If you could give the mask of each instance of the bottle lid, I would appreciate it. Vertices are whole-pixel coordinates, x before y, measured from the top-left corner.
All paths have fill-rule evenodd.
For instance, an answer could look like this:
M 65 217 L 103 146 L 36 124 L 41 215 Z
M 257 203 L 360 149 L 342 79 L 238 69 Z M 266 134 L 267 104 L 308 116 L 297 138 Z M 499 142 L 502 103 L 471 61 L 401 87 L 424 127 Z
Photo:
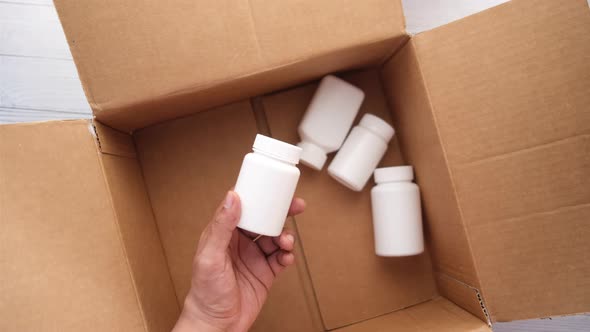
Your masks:
M 322 169 L 327 159 L 327 155 L 325 151 L 318 146 L 312 143 L 302 141 L 298 145 L 302 150 L 300 158 L 301 163 L 313 169 L 318 171 Z
M 387 122 L 372 114 L 366 113 L 362 118 L 359 125 L 369 130 L 377 135 L 383 139 L 387 142 L 389 142 L 393 136 L 395 132 L 394 128 L 389 124 Z
M 277 159 L 293 164 L 297 164 L 300 158 L 302 149 L 294 145 L 289 144 L 276 139 L 259 134 L 257 134 L 253 146 L 253 150 L 263 153 Z
M 377 184 L 389 182 L 412 181 L 414 177 L 413 174 L 413 166 L 397 166 L 395 167 L 391 167 L 377 168 L 374 172 L 374 179 Z

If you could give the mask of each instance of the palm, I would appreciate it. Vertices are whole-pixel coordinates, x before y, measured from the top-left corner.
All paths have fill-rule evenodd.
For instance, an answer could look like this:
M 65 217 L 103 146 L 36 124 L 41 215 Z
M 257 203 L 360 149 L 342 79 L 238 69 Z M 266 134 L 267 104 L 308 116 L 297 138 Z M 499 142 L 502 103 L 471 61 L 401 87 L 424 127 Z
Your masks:
M 226 224 L 214 221 L 202 235 L 194 262 L 194 272 L 191 288 L 187 301 L 196 306 L 195 311 L 216 325 L 227 327 L 223 330 L 236 331 L 246 331 L 253 323 L 260 311 L 266 299 L 270 288 L 276 276 L 288 265 L 293 263 L 294 257 L 291 252 L 294 246 L 294 236 L 284 229 L 279 237 L 262 237 L 254 242 L 255 234 L 235 228 L 240 209 L 235 206 L 223 214 L 221 219 L 226 218 L 233 221 Z M 304 203 L 300 200 L 295 200 L 290 211 L 291 215 L 299 213 L 304 209 Z M 223 233 L 225 228 L 228 232 L 226 245 L 216 240 L 214 235 Z
M 234 305 L 237 312 L 235 330 L 240 331 L 246 330 L 255 320 L 263 305 L 267 297 L 269 289 L 273 282 L 275 275 L 268 262 L 266 256 L 259 246 L 243 233 L 237 230 L 233 234 L 227 257 L 232 263 L 233 275 L 227 274 L 227 286 L 235 289 Z

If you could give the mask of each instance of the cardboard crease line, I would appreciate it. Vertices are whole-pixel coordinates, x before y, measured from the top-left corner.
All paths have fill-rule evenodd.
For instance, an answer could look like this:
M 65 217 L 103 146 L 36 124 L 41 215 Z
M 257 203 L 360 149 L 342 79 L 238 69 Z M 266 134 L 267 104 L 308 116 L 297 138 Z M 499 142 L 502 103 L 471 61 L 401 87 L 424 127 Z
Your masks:
M 429 89 L 424 76 L 421 63 L 420 54 L 417 43 L 415 43 L 415 50 L 417 66 L 421 80 L 425 90 L 431 115 L 433 120 L 437 135 L 441 148 L 447 173 L 448 173 L 454 197 L 457 204 L 460 219 L 461 227 L 465 233 L 467 244 L 469 248 L 469 253 L 473 266 L 475 267 L 474 272 L 477 280 L 481 280 L 479 276 L 479 271 L 477 267 L 477 263 L 473 255 L 473 249 L 470 238 L 468 235 L 468 230 L 465 225 L 464 220 L 464 216 L 458 196 L 455 182 L 452 171 L 449 166 L 449 162 L 447 153 L 444 142 L 441 135 L 438 122 L 432 102 Z M 486 316 L 490 322 L 491 318 Z M 483 313 L 487 315 L 487 310 Z
M 147 183 L 141 159 L 138 152 L 137 158 L 137 162 L 141 173 L 141 178 L 144 184 L 145 188 L 146 195 L 149 205 L 151 215 L 152 215 L 161 250 L 163 258 L 166 264 L 169 280 L 171 285 L 173 285 L 173 293 L 177 304 L 181 302 L 179 301 L 180 297 L 177 293 L 177 290 L 172 279 L 171 272 L 170 274 L 171 268 L 162 239 L 160 228 L 154 210 L 151 197 L 150 192 L 147 187 Z M 139 152 L 134 136 L 132 136 L 135 150 Z M 179 305 L 179 307 L 179 312 L 181 309 Z
M 282 69 L 299 63 L 329 55 L 331 54 L 344 52 L 355 49 L 379 44 L 386 41 L 392 41 L 400 37 L 398 36 L 384 38 L 379 38 L 365 42 L 361 44 L 347 47 L 334 51 L 325 51 L 318 54 L 300 57 L 290 61 L 259 70 L 227 78 L 221 79 L 205 84 L 201 84 L 187 87 L 166 92 L 152 98 L 125 104 L 118 104 L 115 102 L 105 102 L 100 104 L 104 107 L 97 107 L 95 114 L 101 113 L 105 114 L 118 113 L 125 109 L 153 102 L 167 98 L 189 95 L 193 93 L 209 89 L 221 85 L 239 80 L 248 78 Z
M 557 145 L 580 138 L 590 138 L 590 133 L 581 133 L 550 141 L 518 149 L 511 151 L 490 156 L 487 156 L 480 159 L 464 162 L 456 164 L 453 168 L 460 169 L 468 168 L 468 167 L 485 164 L 485 163 L 499 160 L 511 157 L 522 153 L 533 152 L 539 149 L 550 147 Z
M 113 200 L 113 197 L 105 172 L 104 164 L 101 155 L 101 151 L 97 148 L 97 156 L 104 185 L 108 194 L 108 200 L 114 220 L 116 230 L 119 240 L 123 256 L 132 285 L 138 309 L 140 313 L 144 331 L 149 332 L 147 321 L 147 318 L 145 317 L 143 305 L 139 297 L 138 290 L 129 259 L 125 245 L 119 221 L 119 217 L 115 208 Z M 99 140 L 97 134 L 95 141 L 99 148 Z

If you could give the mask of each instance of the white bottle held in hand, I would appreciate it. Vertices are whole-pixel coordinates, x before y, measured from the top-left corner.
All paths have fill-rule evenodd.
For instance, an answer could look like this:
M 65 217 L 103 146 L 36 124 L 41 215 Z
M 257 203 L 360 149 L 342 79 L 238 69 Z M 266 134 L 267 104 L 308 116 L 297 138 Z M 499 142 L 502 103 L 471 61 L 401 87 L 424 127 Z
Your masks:
M 361 191 L 387 150 L 388 144 L 394 134 L 394 128 L 383 120 L 376 116 L 371 114 L 365 114 L 358 125 L 353 128 L 343 145 L 338 152 L 328 168 L 328 174 L 345 186 L 355 191 Z
M 303 149 L 300 162 L 316 170 L 321 170 L 327 158 L 327 154 L 339 150 L 358 112 L 364 98 L 364 92 L 351 84 L 332 75 L 328 75 L 322 79 L 306 111 L 298 129 L 299 135 L 302 141 L 297 145 Z
M 257 234 L 269 236 L 278 236 L 282 231 L 300 174 L 299 169 L 295 166 L 299 161 L 301 148 L 263 135 L 257 134 L 253 146 L 253 152 L 246 155 L 243 161 L 234 191 L 240 196 L 242 212 L 238 227 Z
M 423 230 L 419 187 L 413 183 L 413 166 L 376 168 L 374 178 L 377 185 L 371 190 L 371 195 L 375 248 L 376 254 L 380 256 L 407 256 L 421 254 L 424 250 Z

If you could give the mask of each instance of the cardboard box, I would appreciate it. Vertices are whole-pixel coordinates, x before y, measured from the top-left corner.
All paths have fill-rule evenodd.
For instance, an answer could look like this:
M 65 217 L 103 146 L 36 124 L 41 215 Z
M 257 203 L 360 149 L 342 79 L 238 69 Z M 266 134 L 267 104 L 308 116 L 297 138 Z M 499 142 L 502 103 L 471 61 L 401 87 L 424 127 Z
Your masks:
M 188 289 L 192 257 L 200 233 L 226 190 L 234 184 L 243 155 L 249 152 L 257 131 L 290 142 L 297 142 L 296 128 L 316 85 L 312 81 L 334 70 L 368 94 L 360 113 L 372 112 L 392 122 L 398 133 L 381 165 L 413 164 L 422 193 L 428 249 L 422 256 L 403 258 L 379 258 L 373 254 L 368 186 L 361 194 L 347 190 L 323 173 L 303 168 L 298 194 L 308 200 L 308 211 L 288 223 L 298 234 L 297 263 L 277 281 L 253 331 L 489 331 L 488 323 L 590 312 L 590 148 L 590 60 L 590 13 L 586 1 L 515 0 L 442 27 L 413 36 L 406 35 L 399 1 L 242 1 L 202 2 L 178 0 L 165 4 L 130 0 L 122 1 L 55 1 L 95 118 L 92 122 L 83 120 L 0 126 L 0 331 L 59 330 L 167 331 L 173 326 Z

